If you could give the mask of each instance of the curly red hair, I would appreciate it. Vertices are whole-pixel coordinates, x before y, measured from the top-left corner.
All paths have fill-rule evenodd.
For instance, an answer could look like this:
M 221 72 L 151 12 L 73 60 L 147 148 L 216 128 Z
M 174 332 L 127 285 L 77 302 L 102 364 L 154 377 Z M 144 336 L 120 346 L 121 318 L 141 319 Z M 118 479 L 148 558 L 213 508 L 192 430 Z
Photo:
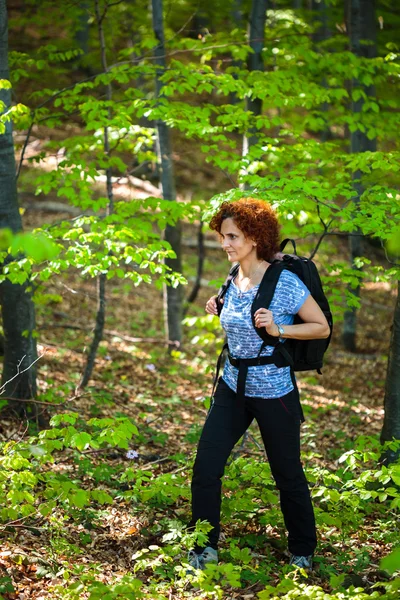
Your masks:
M 271 261 L 279 250 L 279 232 L 280 228 L 276 213 L 268 202 L 258 199 L 249 197 L 240 199 L 232 202 L 223 202 L 218 211 L 212 218 L 209 224 L 211 229 L 220 233 L 223 220 L 228 218 L 232 218 L 239 229 L 244 233 L 245 237 L 254 240 L 257 244 L 257 258 Z

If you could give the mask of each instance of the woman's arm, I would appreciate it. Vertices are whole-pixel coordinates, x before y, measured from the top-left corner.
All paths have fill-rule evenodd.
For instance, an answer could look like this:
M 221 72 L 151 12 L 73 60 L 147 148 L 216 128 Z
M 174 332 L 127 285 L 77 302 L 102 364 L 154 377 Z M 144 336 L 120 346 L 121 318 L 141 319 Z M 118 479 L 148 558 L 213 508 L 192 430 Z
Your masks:
M 272 312 L 267 309 L 258 309 L 255 314 L 255 323 L 257 327 L 265 327 L 268 333 L 274 337 L 278 337 L 308 340 L 309 339 L 321 339 L 328 338 L 330 334 L 330 328 L 326 319 L 322 311 L 314 298 L 310 295 L 305 301 L 298 313 L 300 317 L 304 322 L 300 324 L 292 325 L 281 325 L 285 333 L 280 336 L 277 326 L 274 321 Z

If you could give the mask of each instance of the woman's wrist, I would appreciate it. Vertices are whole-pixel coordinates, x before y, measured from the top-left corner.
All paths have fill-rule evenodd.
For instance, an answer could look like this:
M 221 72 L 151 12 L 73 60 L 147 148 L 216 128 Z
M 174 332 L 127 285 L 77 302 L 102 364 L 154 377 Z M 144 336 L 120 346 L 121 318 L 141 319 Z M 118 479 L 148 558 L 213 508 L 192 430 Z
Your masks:
M 284 334 L 284 332 L 283 328 L 275 323 L 274 324 L 274 332 L 269 334 L 272 335 L 274 337 L 282 337 Z M 268 330 L 267 333 L 269 333 Z

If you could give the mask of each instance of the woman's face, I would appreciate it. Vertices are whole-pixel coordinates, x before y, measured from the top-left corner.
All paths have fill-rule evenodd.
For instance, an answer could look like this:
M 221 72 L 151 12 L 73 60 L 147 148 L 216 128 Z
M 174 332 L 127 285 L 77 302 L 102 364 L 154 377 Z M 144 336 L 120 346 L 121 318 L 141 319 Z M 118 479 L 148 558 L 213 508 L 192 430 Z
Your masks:
M 252 254 L 256 256 L 256 246 L 255 241 L 245 237 L 244 233 L 239 229 L 232 218 L 227 218 L 222 221 L 220 233 L 221 248 L 227 253 L 228 259 L 231 262 L 240 262 L 247 258 Z

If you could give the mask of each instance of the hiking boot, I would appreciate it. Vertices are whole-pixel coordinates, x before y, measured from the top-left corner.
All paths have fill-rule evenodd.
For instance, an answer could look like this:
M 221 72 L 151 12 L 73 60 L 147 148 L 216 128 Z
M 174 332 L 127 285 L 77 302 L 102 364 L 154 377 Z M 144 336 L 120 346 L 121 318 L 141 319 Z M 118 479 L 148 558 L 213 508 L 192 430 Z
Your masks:
M 292 554 L 291 553 L 289 563 L 290 565 L 294 565 L 300 568 L 302 568 L 306 570 L 312 570 L 312 555 L 306 556 L 300 556 Z
M 216 550 L 211 547 L 206 547 L 201 554 L 197 554 L 193 549 L 188 554 L 188 561 L 190 568 L 185 572 L 188 574 L 194 574 L 197 569 L 204 570 L 206 565 L 211 563 L 218 564 L 218 554 Z

